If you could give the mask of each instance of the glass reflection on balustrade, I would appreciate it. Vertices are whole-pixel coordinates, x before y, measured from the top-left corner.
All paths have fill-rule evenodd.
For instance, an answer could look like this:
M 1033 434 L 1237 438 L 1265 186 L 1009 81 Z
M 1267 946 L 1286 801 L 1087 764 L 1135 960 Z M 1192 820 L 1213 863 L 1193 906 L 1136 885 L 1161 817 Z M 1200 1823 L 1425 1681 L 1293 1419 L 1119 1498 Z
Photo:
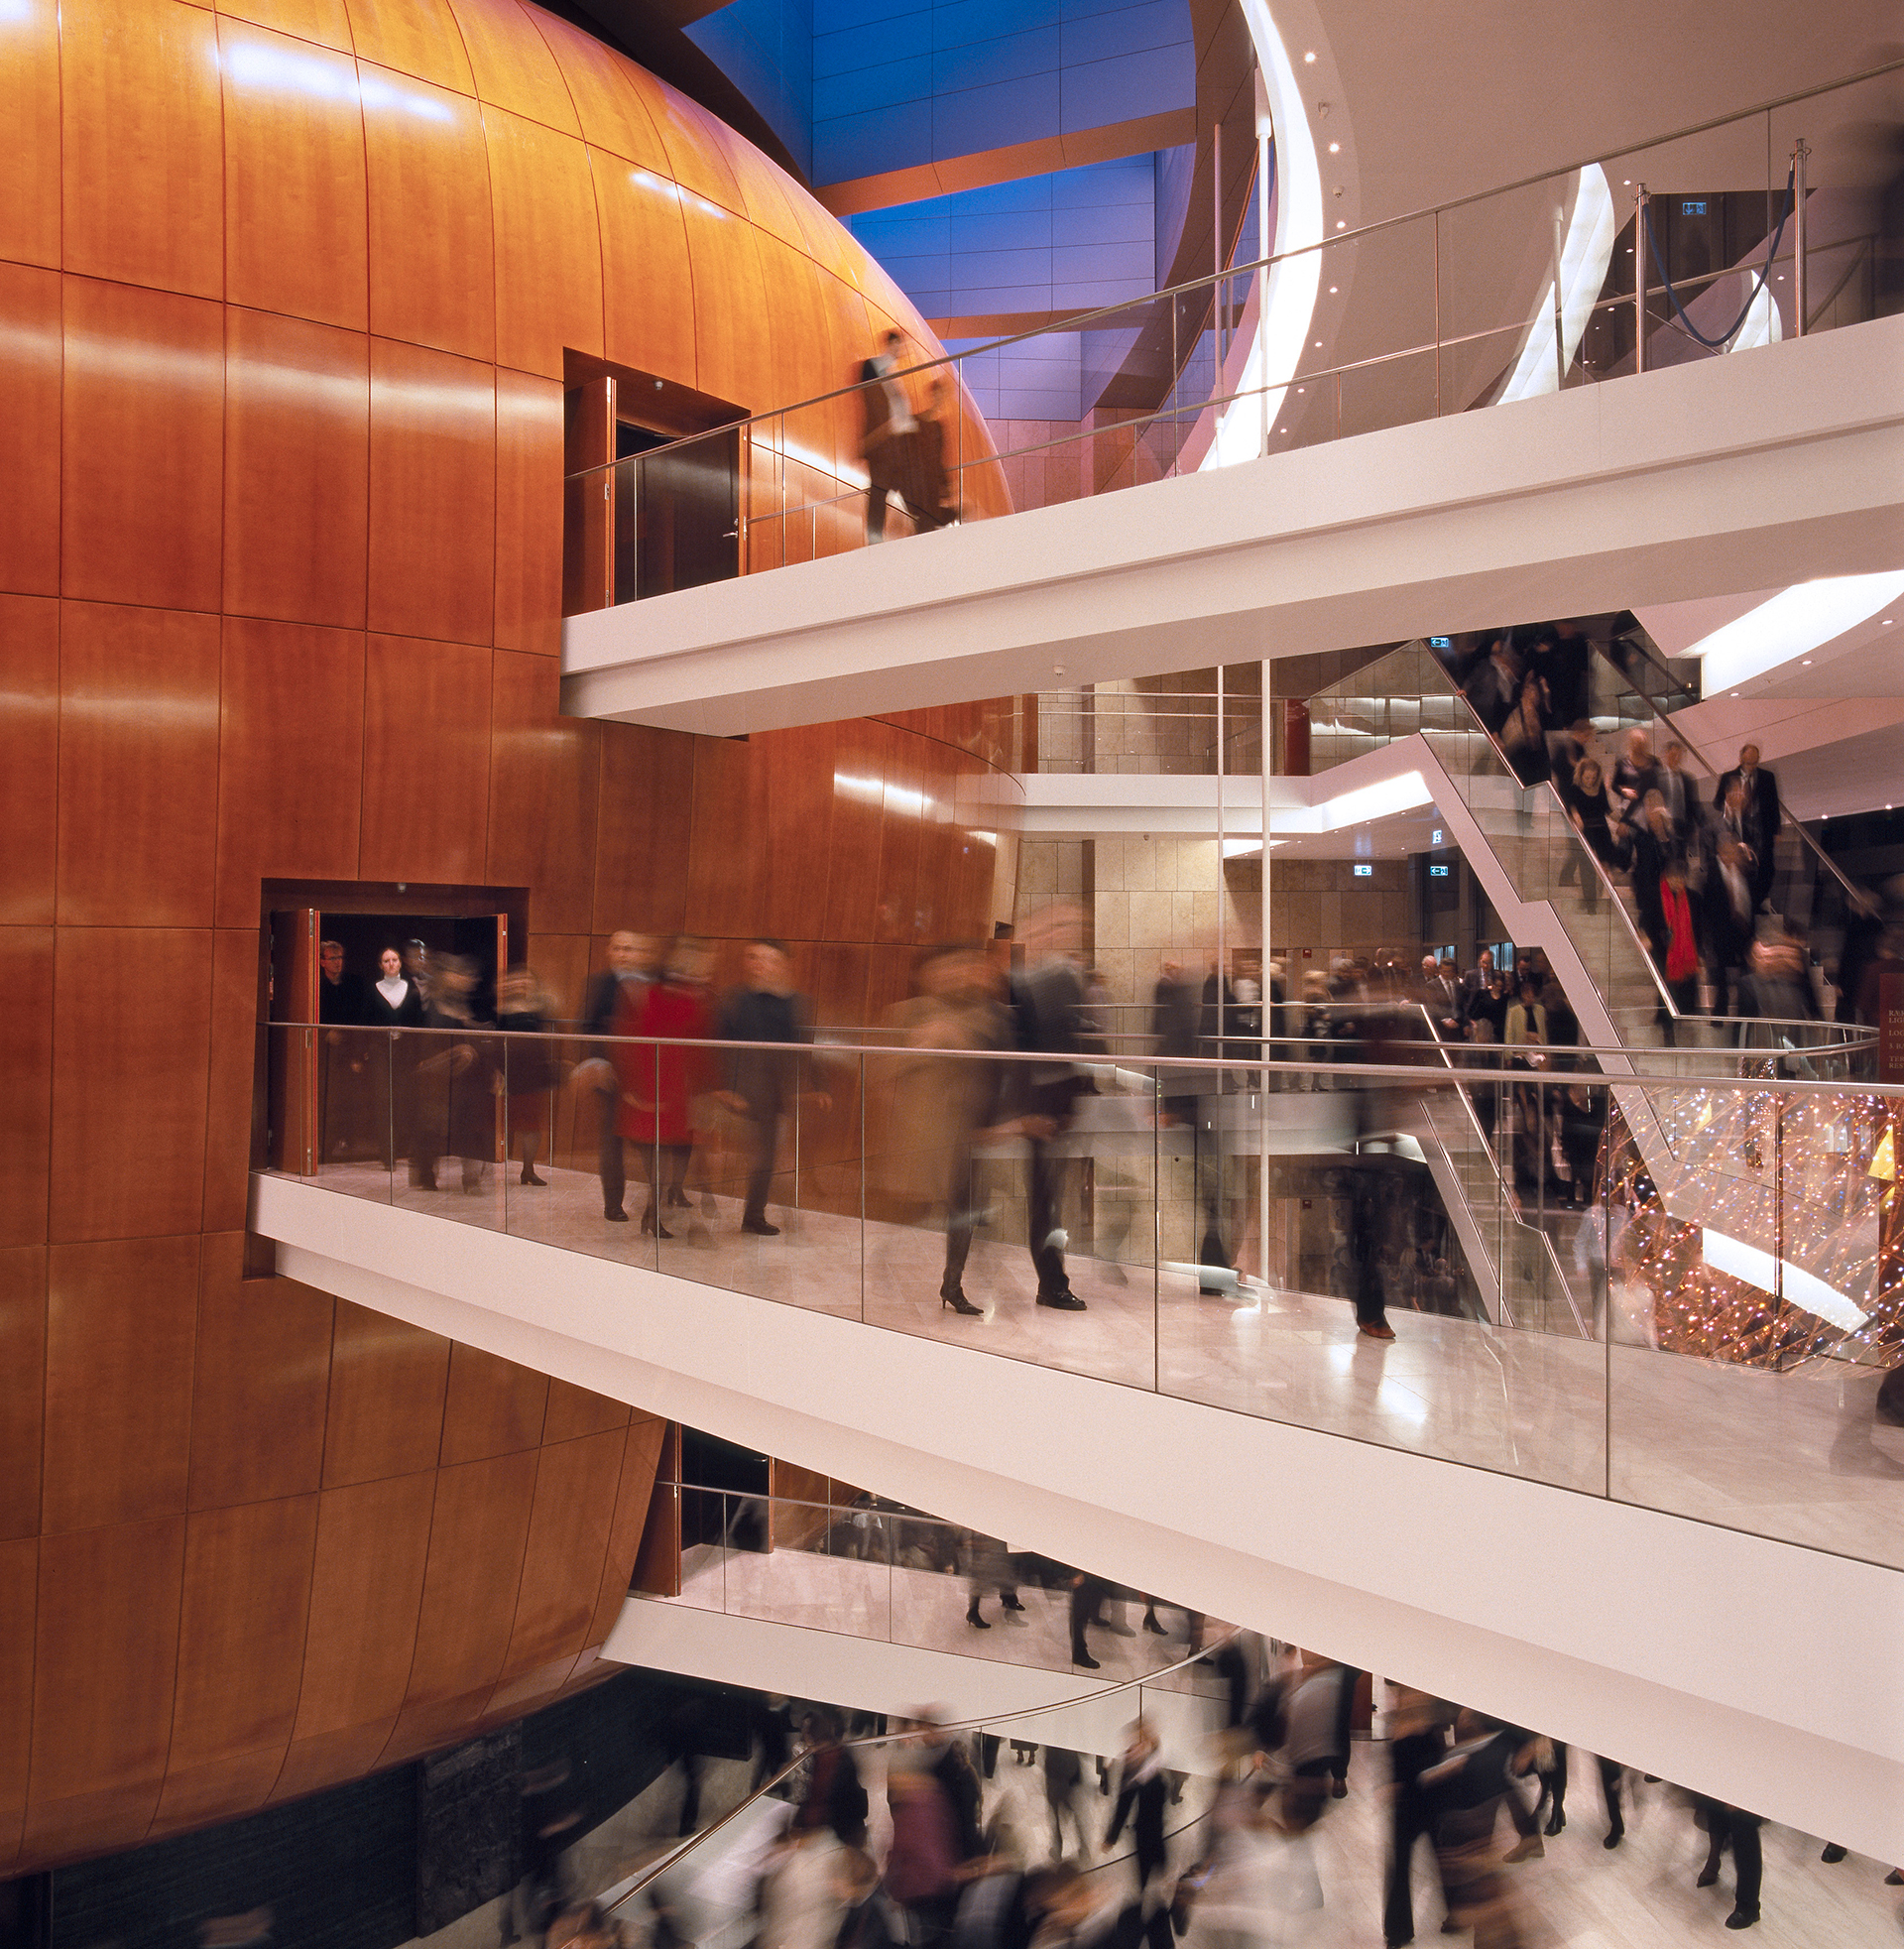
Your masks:
M 1005 1543 L 960 1525 L 871 1500 L 830 1504 L 664 1483 L 680 1526 L 679 1591 L 636 1593 L 656 1602 L 1063 1673 L 1072 1673 L 1071 1587 L 1074 1573 L 1044 1559 L 1012 1554 Z M 1106 1684 L 1157 1671 L 1222 1637 L 1229 1629 L 1169 1605 L 1153 1605 L 1133 1594 L 1106 1591 L 1097 1602 L 1085 1638 Z M 1203 1667 L 1170 1680 L 1181 1689 L 1212 1689 L 1215 1679 Z
M 1142 1060 L 1113 1051 L 1070 1065 L 1072 1120 L 1033 1135 L 1013 1080 L 1029 1059 L 935 1048 L 592 1043 L 562 1035 L 273 1028 L 272 1167 L 353 1196 L 980 1352 L 1904 1564 L 1904 1489 L 1873 1420 L 1876 1385 L 1904 1347 L 1904 1220 L 1893 1192 L 1904 1095 L 1843 1074 L 1871 1038 L 1816 1024 L 1811 1047 L 1711 1047 L 1596 1054 L 1447 1046 L 1368 1022 L 1359 1042 L 1284 1011 L 1285 1063 Z M 625 1222 L 604 1218 L 602 1115 L 619 1121 Z M 775 1114 L 745 1064 L 774 1061 Z M 1386 1319 L 1393 1341 L 1358 1332 L 1357 1313 Z M 1039 1305 L 1060 1277 L 1078 1308 Z

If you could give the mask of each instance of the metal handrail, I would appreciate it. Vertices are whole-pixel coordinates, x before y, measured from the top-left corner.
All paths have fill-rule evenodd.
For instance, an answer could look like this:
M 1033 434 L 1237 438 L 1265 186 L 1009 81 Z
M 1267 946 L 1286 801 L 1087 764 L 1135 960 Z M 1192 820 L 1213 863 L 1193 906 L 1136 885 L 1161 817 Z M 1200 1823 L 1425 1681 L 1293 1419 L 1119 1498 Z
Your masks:
M 1401 225 L 1444 214 L 1563 177 L 1621 156 L 1631 156 L 1803 101 L 1850 87 L 1904 67 L 1904 56 L 1826 81 L 1661 134 L 1484 189 L 1336 232 L 1314 243 L 1271 254 L 1130 300 L 1083 311 L 1037 327 L 983 342 L 965 350 L 897 369 L 888 377 L 910 377 L 1056 332 L 1074 332 L 1138 306 L 1210 290 L 1318 251 L 1348 245 Z M 868 382 L 858 380 L 815 396 L 749 415 L 655 446 L 637 458 L 649 459 L 680 446 L 858 394 Z M 1435 343 L 1450 345 L 1519 327 L 1503 325 L 1458 339 L 1438 339 Z M 616 461 L 577 471 L 575 479 L 624 462 Z M 1193 409 L 1199 412 L 1218 402 L 1212 399 Z M 1405 352 L 1360 363 L 1379 363 Z M 1194 410 L 1186 406 L 1172 410 L 1179 415 Z
M 1045 1704 L 944 1724 L 931 1729 L 940 1734 L 971 1732 L 1100 1702 L 1130 1690 L 1156 1684 L 1158 1680 L 1200 1662 L 1241 1636 L 1241 1627 L 1179 1661 L 1145 1675 Z M 694 1835 L 686 1837 L 648 1868 L 607 1907 L 612 1914 L 765 1796 L 805 1763 L 806 1754 L 802 1751 L 728 1812 Z M 837 1743 L 845 1750 L 868 1749 L 917 1739 L 917 1731 L 865 1736 Z
M 1310 1062 L 1273 1058 L 1141 1056 L 1116 1059 L 1084 1052 L 934 1049 L 920 1052 L 945 1057 L 1050 1066 L 1054 1061 L 1068 1061 L 1083 1069 L 1102 1069 L 1127 1060 L 1147 1069 L 1205 1072 L 1216 1069 L 1243 1075 L 1320 1074 L 1423 1082 L 1424 1065 L 1338 1061 Z M 663 1037 L 621 1037 L 580 1030 L 543 1032 L 506 1031 L 480 1026 L 455 1030 L 366 1028 L 349 1025 L 273 1022 L 261 1025 L 270 1030 L 375 1035 L 390 1038 L 430 1035 L 465 1040 L 479 1036 L 543 1044 L 565 1036 L 595 1044 L 788 1053 L 817 1057 L 905 1053 L 908 1044 L 876 1045 L 862 1049 L 808 1042 L 793 1043 Z M 1785 1055 L 1829 1054 L 1841 1049 L 1875 1046 L 1878 1035 L 1857 1025 L 1817 1025 L 1856 1031 L 1860 1039 L 1807 1050 L 1598 1047 L 1542 1044 L 1543 1050 L 1556 1054 L 1612 1054 L 1630 1058 L 1711 1054 L 1770 1058 Z M 1768 1080 L 1694 1073 L 1599 1077 L 1625 1087 L 1710 1086 L 1763 1090 Z M 1777 1089 L 1843 1092 L 1846 1089 L 1904 1099 L 1904 1084 L 1818 1081 L 1778 1078 Z M 1598 1071 L 1557 1071 L 1516 1077 L 1521 1082 L 1576 1084 Z M 1466 1056 L 1507 1050 L 1501 1044 L 1462 1044 Z M 1475 1072 L 1450 1071 L 1446 1080 L 1456 1087 L 1472 1081 Z M 1689 1018 L 1693 1021 L 1764 1023 L 1767 1018 Z M 1225 1042 L 1258 1038 L 1225 1035 Z

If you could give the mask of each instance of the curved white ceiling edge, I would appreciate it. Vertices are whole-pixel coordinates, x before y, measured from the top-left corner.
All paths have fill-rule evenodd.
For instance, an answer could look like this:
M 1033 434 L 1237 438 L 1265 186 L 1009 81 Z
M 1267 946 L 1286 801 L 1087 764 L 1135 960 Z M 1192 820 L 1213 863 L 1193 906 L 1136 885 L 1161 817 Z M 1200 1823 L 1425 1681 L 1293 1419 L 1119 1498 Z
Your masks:
M 1606 279 L 1618 227 L 1610 185 L 1601 166 L 1595 164 L 1579 171 L 1560 254 L 1559 275 L 1560 356 L 1557 361 L 1554 324 L 1556 282 L 1550 279 L 1542 291 L 1514 369 L 1494 403 L 1498 405 L 1558 391 L 1565 371 L 1571 367 Z
M 1241 396 L 1224 410 L 1199 471 L 1258 457 L 1263 449 L 1262 430 L 1278 414 L 1306 343 L 1320 286 L 1321 252 L 1324 219 L 1320 164 L 1301 85 L 1265 0 L 1243 0 L 1244 11 L 1266 88 L 1276 156 L 1276 222 L 1270 249 L 1276 256 L 1300 249 L 1306 253 L 1270 270 L 1267 300 L 1237 383 Z M 1266 405 L 1260 388 L 1269 387 Z
M 1904 595 L 1904 573 L 1890 572 L 1822 578 L 1790 586 L 1683 650 L 1681 656 L 1702 660 L 1702 692 L 1708 698 L 1725 693 L 1817 649 L 1864 623 Z

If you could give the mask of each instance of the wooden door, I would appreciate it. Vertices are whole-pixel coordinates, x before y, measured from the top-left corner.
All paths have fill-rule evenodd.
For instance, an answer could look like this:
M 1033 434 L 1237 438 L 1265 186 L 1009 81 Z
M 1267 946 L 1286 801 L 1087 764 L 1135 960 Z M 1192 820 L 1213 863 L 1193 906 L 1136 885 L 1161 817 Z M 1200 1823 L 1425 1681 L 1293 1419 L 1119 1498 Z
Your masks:
M 272 1168 L 303 1175 L 315 1174 L 318 1153 L 319 1095 L 319 1053 L 317 1033 L 319 914 L 313 907 L 272 914 L 270 923 L 272 980 L 269 1019 L 269 1130 L 267 1154 Z

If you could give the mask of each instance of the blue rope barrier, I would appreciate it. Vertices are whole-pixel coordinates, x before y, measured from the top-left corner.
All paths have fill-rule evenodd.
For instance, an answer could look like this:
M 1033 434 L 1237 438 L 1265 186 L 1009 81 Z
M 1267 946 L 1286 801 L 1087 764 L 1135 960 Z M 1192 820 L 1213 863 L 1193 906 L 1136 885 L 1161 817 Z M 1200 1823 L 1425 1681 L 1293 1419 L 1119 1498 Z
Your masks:
M 1709 337 L 1692 323 L 1664 267 L 1650 217 L 1650 205 L 1644 210 L 1644 224 L 1649 252 L 1657 274 L 1675 312 L 1687 332 L 1700 343 L 1714 350 L 1724 349 L 1742 327 L 1752 306 L 1767 284 L 1784 228 L 1792 213 L 1796 166 L 1789 172 L 1784 208 L 1770 241 L 1765 264 L 1739 314 L 1730 327 L 1717 337 Z

